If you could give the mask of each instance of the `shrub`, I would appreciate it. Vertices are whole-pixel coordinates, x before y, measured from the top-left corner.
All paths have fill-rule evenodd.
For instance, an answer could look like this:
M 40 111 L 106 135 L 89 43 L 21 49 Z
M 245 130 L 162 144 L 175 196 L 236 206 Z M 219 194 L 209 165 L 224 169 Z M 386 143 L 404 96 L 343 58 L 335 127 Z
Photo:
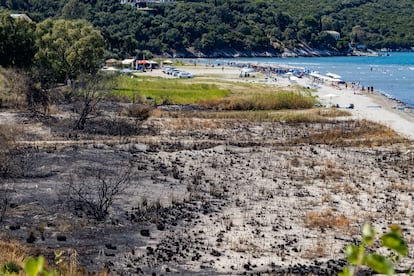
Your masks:
M 346 216 L 342 214 L 336 214 L 330 210 L 326 210 L 321 212 L 313 211 L 306 213 L 304 220 L 307 227 L 314 228 L 318 228 L 323 231 L 327 229 L 345 229 L 349 228 L 350 224 L 350 220 Z
M 146 105 L 131 105 L 127 110 L 126 115 L 129 117 L 131 117 L 139 121 L 142 121 L 147 119 L 150 117 L 152 109 L 150 106 Z
M 366 266 L 378 273 L 382 274 L 393 275 L 395 272 L 394 265 L 399 261 L 400 257 L 408 255 L 408 246 L 402 235 L 402 230 L 400 226 L 391 224 L 389 233 L 386 233 L 379 237 L 381 247 L 387 248 L 392 253 L 388 256 L 384 256 L 374 252 L 378 239 L 377 233 L 370 224 L 364 224 L 362 228 L 362 240 L 359 246 L 352 244 L 346 246 L 345 252 L 347 256 L 347 259 L 351 266 L 345 267 L 343 272 L 339 273 L 339 276 L 351 276 L 358 275 L 358 271 L 364 266 Z
M 22 108 L 26 106 L 26 101 L 29 89 L 29 78 L 27 74 L 15 69 L 5 69 L 0 71 L 0 108 Z
M 226 110 L 237 110 L 241 111 L 250 110 L 270 110 L 293 109 L 300 109 L 311 108 L 315 103 L 315 99 L 308 94 L 298 91 L 279 91 L 275 93 L 258 93 L 250 95 L 229 97 L 223 98 L 200 101 L 200 105 L 211 108 Z
M 100 221 L 104 220 L 109 213 L 109 209 L 115 201 L 116 197 L 121 194 L 130 182 L 131 170 L 131 164 L 124 166 L 120 166 L 127 169 L 110 170 L 100 167 L 86 168 L 72 172 L 68 180 L 68 184 L 64 186 L 62 196 L 63 194 L 64 199 L 75 211 L 79 211 Z

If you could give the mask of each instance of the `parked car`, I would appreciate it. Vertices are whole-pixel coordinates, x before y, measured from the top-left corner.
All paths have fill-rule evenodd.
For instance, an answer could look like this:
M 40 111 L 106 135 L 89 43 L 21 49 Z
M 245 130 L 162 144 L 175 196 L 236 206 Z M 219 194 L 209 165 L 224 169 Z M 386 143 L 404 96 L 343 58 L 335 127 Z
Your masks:
M 193 78 L 194 76 L 194 75 L 188 72 L 185 72 L 183 71 L 179 73 L 178 76 L 180 78 Z
M 175 76 L 179 76 L 177 75 L 183 71 L 177 70 L 172 70 L 172 71 L 171 75 Z
M 162 72 L 168 74 L 168 72 L 174 69 L 174 67 L 170 66 L 163 66 Z

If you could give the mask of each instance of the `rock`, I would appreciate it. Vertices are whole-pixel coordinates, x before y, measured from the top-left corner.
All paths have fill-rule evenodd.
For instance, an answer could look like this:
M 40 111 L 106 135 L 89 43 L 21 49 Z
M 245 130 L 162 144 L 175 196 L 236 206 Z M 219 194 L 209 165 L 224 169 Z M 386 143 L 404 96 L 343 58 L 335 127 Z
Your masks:
M 134 144 L 132 147 L 132 149 L 138 152 L 143 152 L 147 151 L 147 145 L 143 144 Z
M 109 146 L 104 144 L 98 143 L 99 144 L 95 144 L 92 146 L 96 149 L 100 149 L 105 150 L 103 149 L 107 149 L 111 148 Z
M 34 243 L 36 241 L 36 237 L 35 237 L 33 232 L 30 232 L 29 237 L 26 239 L 27 243 Z
M 67 237 L 63 235 L 58 235 L 57 237 L 57 241 L 66 241 L 67 239 Z
M 221 255 L 222 254 L 218 251 L 214 249 L 212 249 L 211 255 L 215 256 L 216 257 L 220 257 Z
M 140 232 L 140 233 L 142 236 L 149 237 L 150 235 L 150 233 L 149 229 L 142 229 Z
M 147 249 L 147 255 L 153 255 L 154 253 L 154 249 L 151 247 L 149 246 L 145 249 Z
M 108 243 L 110 244 L 105 244 L 105 246 L 107 249 L 116 250 L 117 248 L 118 247 L 111 245 L 113 244 Z
M 20 229 L 20 225 L 12 225 L 8 228 L 13 231 L 15 230 L 19 230 Z
M 157 223 L 157 227 L 156 225 L 157 229 L 157 230 L 162 231 L 166 230 L 165 229 L 165 225 L 162 223 Z

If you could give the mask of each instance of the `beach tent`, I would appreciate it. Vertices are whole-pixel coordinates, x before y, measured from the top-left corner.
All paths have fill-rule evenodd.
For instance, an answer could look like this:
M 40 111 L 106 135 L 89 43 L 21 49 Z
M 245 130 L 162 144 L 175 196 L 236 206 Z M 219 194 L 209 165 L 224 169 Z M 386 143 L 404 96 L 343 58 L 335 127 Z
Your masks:
M 116 59 L 112 58 L 107 60 L 104 62 L 108 65 L 120 64 L 122 62 Z
M 252 68 L 243 68 L 242 67 L 241 72 L 246 74 L 255 73 L 255 70 Z
M 170 60 L 168 59 L 166 60 L 165 60 L 161 63 L 166 64 L 172 64 L 174 63 Z
M 132 58 L 133 59 L 129 58 L 131 59 L 126 59 L 122 60 L 121 64 L 124 66 L 131 67 L 132 67 L 133 63 L 134 63 L 134 59 Z
M 153 60 L 149 60 L 148 63 L 149 61 L 150 68 L 154 69 L 159 67 L 158 62 L 157 62 Z

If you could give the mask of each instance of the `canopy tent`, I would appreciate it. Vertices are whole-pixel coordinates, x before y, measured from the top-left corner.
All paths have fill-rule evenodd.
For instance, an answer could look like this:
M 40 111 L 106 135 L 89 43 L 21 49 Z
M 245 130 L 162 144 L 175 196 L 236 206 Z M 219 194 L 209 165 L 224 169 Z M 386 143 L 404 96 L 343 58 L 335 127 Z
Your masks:
M 252 68 L 242 68 L 241 71 L 243 73 L 249 74 L 250 73 L 255 73 L 255 70 Z
M 131 66 L 134 61 L 133 57 L 132 59 L 125 59 L 121 61 L 122 65 L 126 65 Z
M 121 63 L 121 61 L 113 58 L 109 59 L 104 62 L 107 64 L 116 64 Z

